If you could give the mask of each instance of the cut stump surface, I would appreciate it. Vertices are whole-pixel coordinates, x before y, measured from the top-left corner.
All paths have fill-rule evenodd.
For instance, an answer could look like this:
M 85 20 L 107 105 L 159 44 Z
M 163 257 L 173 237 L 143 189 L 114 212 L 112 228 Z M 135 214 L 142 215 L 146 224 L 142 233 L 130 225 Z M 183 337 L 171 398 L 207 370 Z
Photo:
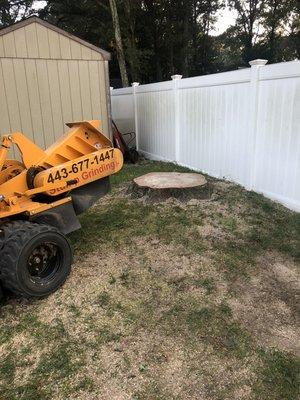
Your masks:
M 206 198 L 210 197 L 208 183 L 203 175 L 196 173 L 159 172 L 152 172 L 134 179 L 133 184 L 133 193 L 138 195 L 138 197 L 147 196 L 153 198 L 161 197 L 166 198 L 170 197 L 183 198 Z

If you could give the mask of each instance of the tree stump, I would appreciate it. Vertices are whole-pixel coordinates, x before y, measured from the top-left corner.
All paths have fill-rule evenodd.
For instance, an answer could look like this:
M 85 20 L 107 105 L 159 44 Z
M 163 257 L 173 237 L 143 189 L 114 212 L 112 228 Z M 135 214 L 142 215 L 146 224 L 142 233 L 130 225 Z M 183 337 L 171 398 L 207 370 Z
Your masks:
M 155 200 L 163 200 L 172 197 L 182 200 L 187 200 L 195 198 L 198 199 L 208 199 L 210 196 L 210 190 L 208 182 L 203 175 L 195 173 L 159 172 L 152 172 L 154 173 L 149 173 L 134 179 L 132 187 L 132 194 L 136 197 L 146 197 Z

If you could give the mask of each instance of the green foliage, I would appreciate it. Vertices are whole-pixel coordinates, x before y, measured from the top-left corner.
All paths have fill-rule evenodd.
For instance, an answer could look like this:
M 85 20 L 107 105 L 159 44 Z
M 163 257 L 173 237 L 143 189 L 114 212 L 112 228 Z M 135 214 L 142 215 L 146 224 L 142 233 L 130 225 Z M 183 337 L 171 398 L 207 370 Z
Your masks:
M 35 0 L 0 0 L 0 28 L 5 27 L 12 24 L 18 20 L 18 19 L 27 17 L 31 14 L 32 10 L 32 6 Z

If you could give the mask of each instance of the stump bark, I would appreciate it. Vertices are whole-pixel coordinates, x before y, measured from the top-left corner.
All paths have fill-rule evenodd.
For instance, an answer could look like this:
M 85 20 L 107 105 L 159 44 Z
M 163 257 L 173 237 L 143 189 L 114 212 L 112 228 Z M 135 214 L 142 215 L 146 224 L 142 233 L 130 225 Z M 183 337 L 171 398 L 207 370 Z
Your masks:
M 208 182 L 203 175 L 195 173 L 159 172 L 152 172 L 134 179 L 132 187 L 132 194 L 137 197 L 142 197 L 144 196 L 151 199 L 166 199 L 172 197 L 183 200 L 195 198 L 206 199 L 210 197 L 210 190 Z

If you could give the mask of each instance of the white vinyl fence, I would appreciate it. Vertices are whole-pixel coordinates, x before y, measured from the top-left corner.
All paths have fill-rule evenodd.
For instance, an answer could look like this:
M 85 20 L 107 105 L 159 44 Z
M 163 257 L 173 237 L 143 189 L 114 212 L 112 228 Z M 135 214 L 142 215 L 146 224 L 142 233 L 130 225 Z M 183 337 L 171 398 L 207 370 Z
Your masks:
M 122 132 L 136 130 L 138 150 L 150 159 L 172 161 L 197 171 L 202 171 L 214 177 L 225 178 L 280 202 L 293 210 L 300 211 L 300 61 L 286 62 L 266 66 L 266 60 L 255 60 L 250 63 L 251 67 L 235 71 L 184 79 L 179 75 L 172 76 L 172 81 L 143 85 L 134 82 L 131 88 L 111 90 L 113 118 Z

